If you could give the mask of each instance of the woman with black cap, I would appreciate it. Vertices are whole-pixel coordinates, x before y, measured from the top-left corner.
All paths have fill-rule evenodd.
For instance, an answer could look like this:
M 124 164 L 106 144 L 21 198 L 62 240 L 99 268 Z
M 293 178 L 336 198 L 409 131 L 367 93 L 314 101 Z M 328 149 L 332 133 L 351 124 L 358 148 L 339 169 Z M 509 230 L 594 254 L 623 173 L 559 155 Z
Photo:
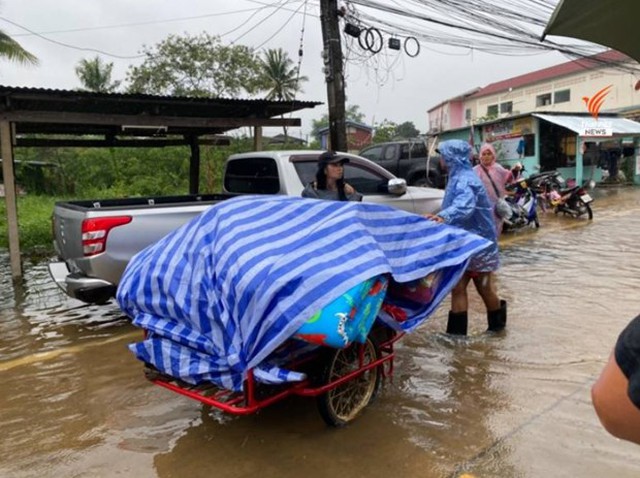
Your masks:
M 330 150 L 321 154 L 318 159 L 318 167 L 315 180 L 307 185 L 302 193 L 302 197 L 319 199 L 323 199 L 345 201 L 362 201 L 362 195 L 356 192 L 355 189 L 344 181 L 344 163 L 350 162 L 348 158 L 344 156 L 340 156 Z

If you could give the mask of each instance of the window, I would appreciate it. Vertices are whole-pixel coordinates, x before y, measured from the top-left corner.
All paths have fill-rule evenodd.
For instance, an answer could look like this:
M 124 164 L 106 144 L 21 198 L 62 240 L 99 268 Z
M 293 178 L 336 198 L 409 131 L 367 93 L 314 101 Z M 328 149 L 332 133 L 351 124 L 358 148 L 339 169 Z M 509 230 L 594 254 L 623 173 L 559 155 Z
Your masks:
M 385 150 L 383 159 L 388 161 L 390 160 L 394 160 L 397 156 L 396 151 L 398 146 L 396 145 L 388 145 Z
M 494 105 L 489 105 L 487 108 L 487 116 L 493 117 L 498 115 L 498 105 L 496 104 Z
M 365 195 L 370 194 L 388 194 L 388 178 L 354 163 L 346 163 L 344 170 L 344 175 L 345 181 L 351 185 L 359 192 Z
M 465 108 L 465 119 L 467 122 L 471 120 L 471 109 L 467 108 L 466 110 Z
M 511 114 L 513 109 L 513 102 L 511 101 L 507 102 L 505 102 L 500 104 L 500 113 L 504 113 Z
M 420 142 L 413 143 L 403 143 L 401 151 L 400 159 L 423 158 L 427 156 L 427 152 L 424 143 Z
M 230 192 L 235 193 L 266 194 L 274 194 L 280 192 L 280 185 L 278 171 L 276 163 L 272 158 L 245 158 L 243 159 L 228 161 L 225 177 L 225 189 Z
M 552 94 L 548 93 L 547 94 L 539 95 L 536 98 L 536 105 L 537 107 L 550 105 L 552 103 L 551 99 L 551 95 Z
M 562 90 L 554 92 L 554 103 L 570 102 L 570 91 L 571 90 L 567 89 L 566 90 Z
M 379 161 L 380 158 L 382 153 L 382 146 L 376 146 L 367 149 L 364 151 L 360 153 L 360 155 L 372 161 Z
M 382 175 L 377 172 L 366 168 L 361 165 L 352 162 L 344 164 L 344 174 L 345 180 L 355 188 L 359 192 L 365 195 L 376 194 L 389 194 L 387 188 L 389 177 Z M 295 161 L 294 166 L 301 181 L 304 185 L 315 180 L 315 175 L 317 168 L 317 163 L 315 159 L 312 161 Z

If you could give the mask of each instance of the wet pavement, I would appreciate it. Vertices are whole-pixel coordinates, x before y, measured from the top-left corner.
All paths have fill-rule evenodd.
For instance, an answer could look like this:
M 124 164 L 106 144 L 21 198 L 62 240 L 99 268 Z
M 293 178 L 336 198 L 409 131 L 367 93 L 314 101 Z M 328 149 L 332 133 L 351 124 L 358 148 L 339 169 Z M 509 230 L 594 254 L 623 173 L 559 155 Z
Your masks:
M 359 476 L 376 477 L 631 477 L 640 476 L 640 447 L 611 437 L 601 427 L 590 403 L 590 387 L 601 370 L 620 330 L 640 311 L 639 277 L 640 188 L 595 190 L 594 222 L 545 215 L 540 229 L 505 235 L 501 241 L 503 264 L 500 274 L 500 293 L 509 303 L 508 331 L 500 337 L 485 335 L 486 321 L 479 298 L 471 293 L 470 338 L 454 340 L 444 334 L 448 300 L 422 328 L 398 342 L 394 379 L 356 422 L 343 429 L 329 429 L 322 422 L 312 399 L 294 398 L 247 417 L 232 417 L 150 384 L 143 377 L 142 368 L 125 347 L 142 336 L 113 305 L 91 307 L 67 298 L 50 281 L 44 263 L 26 264 L 24 281 L 16 287 L 11 283 L 7 251 L 0 251 L 0 458 L 0 477 L 292 477 Z

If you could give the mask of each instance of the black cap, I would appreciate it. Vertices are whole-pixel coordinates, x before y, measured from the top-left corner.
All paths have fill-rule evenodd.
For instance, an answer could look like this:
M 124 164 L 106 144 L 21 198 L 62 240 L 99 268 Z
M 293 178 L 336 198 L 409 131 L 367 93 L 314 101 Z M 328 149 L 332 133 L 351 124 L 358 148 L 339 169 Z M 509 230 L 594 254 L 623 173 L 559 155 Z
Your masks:
M 328 164 L 343 163 L 348 163 L 350 159 L 344 156 L 341 156 L 332 151 L 326 151 L 319 156 L 318 161 L 318 168 L 322 168 Z

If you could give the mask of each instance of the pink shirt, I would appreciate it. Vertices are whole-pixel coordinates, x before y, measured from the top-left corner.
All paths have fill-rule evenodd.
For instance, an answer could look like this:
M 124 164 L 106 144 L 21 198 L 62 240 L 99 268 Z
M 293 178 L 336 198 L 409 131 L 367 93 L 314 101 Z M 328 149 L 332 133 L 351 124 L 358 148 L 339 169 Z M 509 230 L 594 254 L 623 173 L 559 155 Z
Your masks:
M 473 169 L 483 183 L 491 203 L 495 206 L 498 199 L 495 189 L 485 171 L 486 168 L 500 194 L 500 197 L 504 197 L 506 193 L 505 186 L 513 181 L 513 177 L 511 171 L 506 169 L 496 162 L 483 168 L 481 164 L 476 165 Z M 502 228 L 502 219 L 494 213 L 494 220 L 496 224 L 496 228 L 499 235 Z

